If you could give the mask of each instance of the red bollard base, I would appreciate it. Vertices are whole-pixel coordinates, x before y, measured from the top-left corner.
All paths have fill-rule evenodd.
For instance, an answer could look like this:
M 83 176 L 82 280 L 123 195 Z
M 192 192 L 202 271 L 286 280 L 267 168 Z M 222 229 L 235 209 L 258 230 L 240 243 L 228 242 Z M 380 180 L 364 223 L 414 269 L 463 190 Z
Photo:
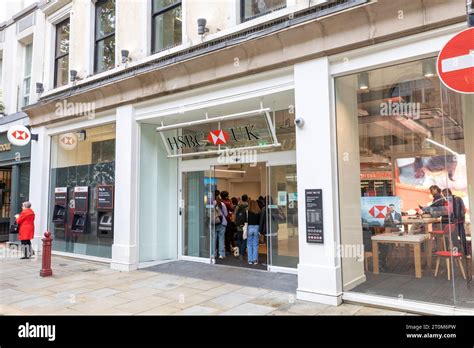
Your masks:
M 42 263 L 42 268 L 40 271 L 40 275 L 41 277 L 52 276 L 53 273 L 51 267 L 51 259 L 52 241 L 51 234 L 47 231 L 44 235 L 45 238 L 42 239 L 43 244 Z
M 52 276 L 53 273 L 51 269 L 47 270 L 42 270 L 44 269 L 40 270 L 40 276 L 43 277 Z

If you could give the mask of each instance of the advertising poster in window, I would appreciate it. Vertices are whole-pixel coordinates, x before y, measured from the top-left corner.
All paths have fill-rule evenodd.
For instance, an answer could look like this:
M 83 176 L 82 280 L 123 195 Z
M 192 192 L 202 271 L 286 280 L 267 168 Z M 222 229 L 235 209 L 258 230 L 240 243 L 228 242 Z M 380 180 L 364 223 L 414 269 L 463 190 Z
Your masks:
M 388 196 L 384 197 L 362 197 L 361 201 L 362 223 L 364 227 L 386 227 L 389 222 L 390 218 L 392 218 L 393 225 L 398 225 L 397 221 L 401 223 L 401 201 L 400 197 L 394 196 Z M 389 216 L 390 213 L 392 217 Z

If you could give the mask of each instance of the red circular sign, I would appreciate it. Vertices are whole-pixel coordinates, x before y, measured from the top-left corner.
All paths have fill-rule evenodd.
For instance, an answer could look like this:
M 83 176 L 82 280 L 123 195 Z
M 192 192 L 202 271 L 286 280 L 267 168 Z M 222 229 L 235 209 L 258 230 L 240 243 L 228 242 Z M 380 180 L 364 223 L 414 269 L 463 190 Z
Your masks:
M 437 64 L 438 75 L 445 86 L 452 90 L 460 93 L 469 94 L 474 93 L 474 28 L 469 28 L 454 36 L 444 47 L 439 54 Z

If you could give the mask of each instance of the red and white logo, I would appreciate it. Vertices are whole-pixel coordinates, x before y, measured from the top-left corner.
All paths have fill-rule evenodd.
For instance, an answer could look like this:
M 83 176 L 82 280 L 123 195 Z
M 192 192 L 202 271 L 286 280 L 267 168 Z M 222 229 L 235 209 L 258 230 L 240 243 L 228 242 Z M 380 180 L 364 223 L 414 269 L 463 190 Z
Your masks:
M 388 212 L 388 207 L 386 206 L 381 206 L 375 205 L 377 206 L 373 206 L 369 211 L 369 214 L 374 217 L 377 218 L 385 218 Z
M 215 145 L 222 145 L 226 144 L 229 139 L 229 136 L 225 131 L 221 130 L 213 130 L 209 132 L 207 139 Z
M 76 134 L 74 133 L 68 133 L 60 135 L 58 140 L 61 147 L 66 150 L 74 150 L 77 145 L 78 139 Z
M 10 143 L 17 146 L 22 146 L 26 145 L 30 142 L 31 138 L 31 134 L 29 130 L 29 129 L 22 125 L 15 125 L 17 126 L 13 126 L 8 130 L 7 134 L 7 137 Z
M 474 93 L 474 28 L 470 28 L 461 32 L 448 41 L 438 56 L 437 66 L 438 74 L 441 80 L 446 87 L 458 93 L 470 94 Z

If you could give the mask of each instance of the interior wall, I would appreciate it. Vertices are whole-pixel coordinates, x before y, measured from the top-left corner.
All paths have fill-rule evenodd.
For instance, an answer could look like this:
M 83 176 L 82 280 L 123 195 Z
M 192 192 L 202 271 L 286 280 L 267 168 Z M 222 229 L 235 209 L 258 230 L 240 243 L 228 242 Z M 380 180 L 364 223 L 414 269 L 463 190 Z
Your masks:
M 357 89 L 357 75 L 351 75 L 336 80 L 337 137 L 338 141 L 339 177 L 340 216 L 341 238 L 341 253 L 343 276 L 343 282 L 344 290 L 349 290 L 365 280 L 363 262 L 354 255 L 343 253 L 347 249 L 363 245 L 363 238 L 360 211 L 361 213 L 360 172 L 360 160 L 359 145 L 357 96 L 355 92 Z

